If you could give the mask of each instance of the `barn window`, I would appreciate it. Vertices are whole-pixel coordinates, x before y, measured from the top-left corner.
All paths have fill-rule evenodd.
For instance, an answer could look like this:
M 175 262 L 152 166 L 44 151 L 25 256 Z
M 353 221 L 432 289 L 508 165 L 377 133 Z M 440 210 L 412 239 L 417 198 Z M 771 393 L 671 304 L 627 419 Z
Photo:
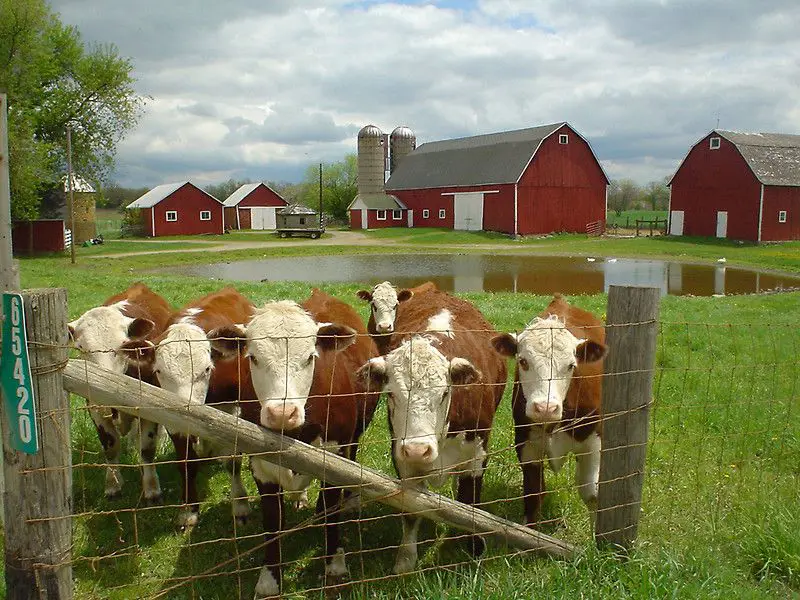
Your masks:
M 377 210 L 377 220 L 386 220 L 387 217 L 386 210 Z
M 393 220 L 401 220 L 402 218 L 402 211 L 400 210 L 393 210 L 392 212 L 392 216 Z
M 560 134 L 559 137 L 559 144 L 568 144 L 569 139 L 567 134 Z
M 306 220 L 305 217 L 300 217 L 299 219 L 299 223 L 300 225 L 304 225 L 306 224 Z
M 430 214 L 430 213 L 429 209 L 423 209 L 422 213 L 422 217 L 426 219 L 429 218 Z
M 443 219 L 446 218 L 446 210 L 444 209 L 439 209 L 439 219 Z
M 714 137 L 710 138 L 710 149 L 714 150 L 719 149 L 721 144 L 721 140 L 720 137 Z
M 786 223 L 787 221 L 787 212 L 786 210 L 782 210 L 778 212 L 778 222 L 781 223 Z
M 165 217 L 167 222 L 175 222 L 178 220 L 178 216 L 177 211 L 166 211 L 166 213 Z
M 200 211 L 200 220 L 203 221 L 210 221 L 212 217 L 211 216 L 211 211 Z

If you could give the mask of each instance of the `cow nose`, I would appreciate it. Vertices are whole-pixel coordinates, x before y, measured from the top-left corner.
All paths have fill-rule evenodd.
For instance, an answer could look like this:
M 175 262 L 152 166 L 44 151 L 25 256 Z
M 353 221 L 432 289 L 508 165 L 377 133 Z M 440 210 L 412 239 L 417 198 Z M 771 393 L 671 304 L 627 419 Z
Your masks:
M 409 461 L 425 463 L 431 462 L 434 458 L 434 449 L 431 444 L 422 442 L 410 442 L 403 444 L 403 456 Z
M 274 429 L 294 429 L 299 425 L 300 413 L 299 407 L 295 404 L 278 403 L 265 406 L 266 414 L 266 421 L 265 426 Z
M 533 402 L 533 411 L 535 415 L 547 418 L 554 418 L 558 416 L 559 410 L 559 403 L 545 401 L 543 402 Z
M 391 323 L 381 323 L 377 324 L 377 331 L 380 333 L 391 333 L 393 329 L 393 324 Z

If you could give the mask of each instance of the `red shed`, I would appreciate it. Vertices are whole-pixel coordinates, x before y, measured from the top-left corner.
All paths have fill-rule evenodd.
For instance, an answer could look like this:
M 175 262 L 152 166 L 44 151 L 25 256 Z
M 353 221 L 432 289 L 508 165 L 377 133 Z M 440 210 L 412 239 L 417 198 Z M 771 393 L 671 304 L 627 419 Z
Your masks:
M 599 221 L 605 225 L 607 177 L 586 139 L 565 122 L 531 128 L 423 144 L 404 157 L 386 183 L 386 191 L 396 196 L 410 210 L 409 226 L 428 227 L 445 227 L 462 230 L 487 230 L 519 235 L 559 232 L 585 232 L 588 224 Z
M 272 230 L 276 228 L 276 211 L 288 205 L 285 199 L 263 182 L 243 184 L 223 202 L 225 213 L 226 229 L 239 229 Z
M 179 235 L 224 234 L 224 224 L 223 203 L 190 182 L 186 181 L 157 186 L 127 206 L 126 209 L 141 209 L 144 232 L 148 237 Z
M 764 133 L 743 133 L 714 129 L 692 147 L 670 181 L 670 233 L 674 235 L 712 236 L 753 241 L 780 241 L 800 239 L 800 135 Z

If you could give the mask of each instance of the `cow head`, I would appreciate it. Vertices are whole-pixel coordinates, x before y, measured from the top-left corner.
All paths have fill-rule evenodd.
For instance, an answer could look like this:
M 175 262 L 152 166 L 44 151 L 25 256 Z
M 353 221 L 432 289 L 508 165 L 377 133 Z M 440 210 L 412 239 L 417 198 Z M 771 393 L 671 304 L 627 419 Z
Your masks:
M 122 301 L 109 306 L 102 306 L 91 309 L 75 320 L 68 324 L 70 336 L 75 346 L 86 360 L 108 370 L 121 374 L 126 371 L 128 364 L 124 356 L 118 353 L 124 344 L 138 340 L 142 340 L 151 333 L 155 325 L 149 319 L 128 317 L 123 312 L 127 306 L 127 301 Z
M 413 470 L 426 470 L 439 456 L 439 445 L 446 435 L 453 386 L 471 384 L 481 380 L 481 373 L 465 358 L 448 359 L 435 346 L 435 341 L 429 336 L 419 335 L 413 337 L 385 356 L 372 359 L 359 369 L 358 375 L 360 380 L 372 390 L 383 389 L 389 392 L 389 416 L 395 440 L 395 457 L 399 464 L 411 465 Z
M 398 292 L 389 281 L 385 281 L 375 286 L 371 292 L 364 290 L 357 291 L 357 296 L 361 299 L 370 303 L 371 307 L 372 316 L 375 323 L 376 332 L 380 334 L 391 334 L 394 330 L 394 324 L 396 317 L 399 303 L 409 300 L 413 295 L 413 291 L 405 289 Z
M 547 423 L 561 420 L 563 413 L 563 406 L 573 375 L 579 364 L 600 361 L 608 351 L 605 345 L 591 340 L 578 339 L 567 328 L 564 322 L 555 315 L 551 315 L 546 318 L 535 318 L 520 335 L 502 334 L 491 339 L 495 350 L 504 356 L 516 358 L 519 379 L 526 402 L 526 416 L 534 422 Z
M 253 384 L 261 406 L 260 421 L 263 426 L 279 431 L 296 429 L 305 423 L 305 407 L 313 382 L 315 363 L 321 352 L 341 351 L 355 341 L 356 332 L 348 326 L 328 323 L 318 323 L 301 307 L 293 301 L 271 302 L 257 310 L 249 324 L 215 330 L 212 334 L 214 348 L 225 357 L 231 357 L 242 351 L 249 360 Z

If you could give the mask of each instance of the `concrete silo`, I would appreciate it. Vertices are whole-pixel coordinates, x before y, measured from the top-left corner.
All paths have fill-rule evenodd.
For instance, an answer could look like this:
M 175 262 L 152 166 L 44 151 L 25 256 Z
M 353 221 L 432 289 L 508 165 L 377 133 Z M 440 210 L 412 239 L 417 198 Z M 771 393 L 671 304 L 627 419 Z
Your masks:
M 72 233 L 73 242 L 77 245 L 96 237 L 96 222 L 95 209 L 96 193 L 92 185 L 78 175 L 73 175 L 72 181 L 73 185 L 72 193 L 74 200 L 74 215 L 75 229 Z M 64 176 L 64 190 L 66 197 L 66 207 L 65 224 L 66 228 L 70 228 L 73 208 L 71 203 L 69 183 Z
M 373 125 L 367 125 L 360 130 L 358 134 L 358 194 L 384 194 L 386 145 L 385 136 L 379 128 Z
M 390 172 L 394 173 L 402 159 L 416 148 L 416 139 L 412 130 L 404 126 L 399 126 L 394 129 L 390 136 Z

